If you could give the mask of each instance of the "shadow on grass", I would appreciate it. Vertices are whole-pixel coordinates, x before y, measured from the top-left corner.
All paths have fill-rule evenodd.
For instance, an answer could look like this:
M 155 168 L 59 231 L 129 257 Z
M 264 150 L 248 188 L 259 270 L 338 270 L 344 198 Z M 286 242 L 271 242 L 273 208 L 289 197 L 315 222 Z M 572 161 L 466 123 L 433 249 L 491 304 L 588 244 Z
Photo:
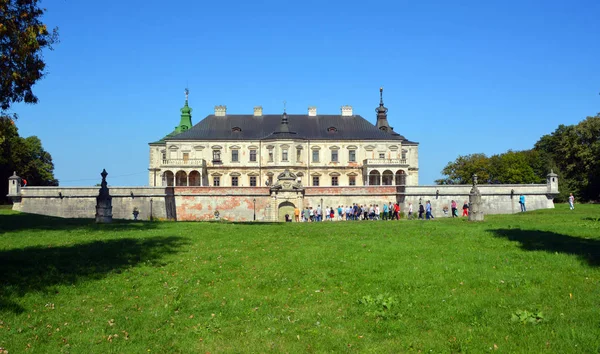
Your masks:
M 582 218 L 582 220 L 587 221 L 591 221 L 600 222 L 600 217 L 596 218 L 590 217 L 584 217 L 586 218 Z
M 522 249 L 533 251 L 541 250 L 543 251 L 564 253 L 577 256 L 586 261 L 592 266 L 600 266 L 600 241 L 595 239 L 587 239 L 570 236 L 552 232 L 532 230 L 510 229 L 495 229 L 490 231 L 494 233 L 496 237 L 504 237 L 511 241 L 516 241 L 520 243 Z
M 19 249 L 0 251 L 0 311 L 9 311 L 20 313 L 26 310 L 15 302 L 17 297 L 21 297 L 30 292 L 44 292 L 50 294 L 55 294 L 54 286 L 69 284 L 75 284 L 86 281 L 100 279 L 112 273 L 121 273 L 123 270 L 145 262 L 153 263 L 161 260 L 163 256 L 177 252 L 186 242 L 181 237 L 155 237 L 143 239 L 134 239 L 130 238 L 102 241 L 59 247 L 31 247 Z
M 0 214 L 0 234 L 13 231 L 32 230 L 63 230 L 67 231 L 77 229 L 102 230 L 142 230 L 157 228 L 157 223 L 145 221 L 119 220 L 115 220 L 110 224 L 96 224 L 94 219 L 70 218 L 62 218 L 35 214 L 21 213 Z

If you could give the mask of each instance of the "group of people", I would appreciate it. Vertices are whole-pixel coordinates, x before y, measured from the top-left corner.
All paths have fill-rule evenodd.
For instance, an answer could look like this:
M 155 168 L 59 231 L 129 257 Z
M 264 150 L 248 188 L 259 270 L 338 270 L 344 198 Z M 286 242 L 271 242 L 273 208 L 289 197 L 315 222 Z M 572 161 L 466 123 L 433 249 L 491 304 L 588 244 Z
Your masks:
M 388 205 L 384 203 L 381 208 L 378 204 L 360 205 L 356 203 L 346 206 L 340 205 L 331 207 L 327 206 L 323 210 L 319 204 L 317 208 L 307 207 L 302 210 L 295 208 L 294 213 L 295 222 L 309 222 L 353 220 L 398 220 L 400 217 L 400 207 L 398 203 L 389 202 Z
M 378 204 L 362 205 L 356 204 L 344 206 L 339 204 L 337 208 L 327 206 L 323 210 L 319 204 L 316 209 L 308 207 L 302 210 L 295 208 L 294 213 L 294 220 L 297 222 L 309 222 L 353 220 L 400 220 L 400 204 L 390 202 L 380 207 Z M 418 213 L 418 219 L 434 219 L 431 202 L 428 199 L 424 205 L 419 202 Z M 459 217 L 458 212 L 458 205 L 456 201 L 452 199 L 451 204 L 451 209 L 452 217 Z M 468 217 L 469 213 L 469 205 L 468 201 L 464 201 L 462 208 L 462 217 Z M 525 196 L 520 194 L 519 201 L 521 212 L 526 212 Z M 407 219 L 413 219 L 413 205 L 409 202 L 407 213 Z M 574 210 L 574 197 L 572 192 L 568 198 L 570 209 Z M 286 213 L 286 221 L 292 222 L 292 217 Z M 447 207 L 444 207 L 444 211 L 447 212 Z
M 364 220 L 399 220 L 401 215 L 399 203 L 390 203 L 383 203 L 381 207 L 377 204 L 362 205 L 355 203 L 345 206 L 341 205 L 323 208 L 319 205 L 315 208 L 311 207 L 307 207 L 302 210 L 295 208 L 294 213 L 294 222 L 307 222 Z M 417 211 L 419 219 L 434 219 L 431 203 L 429 200 L 424 205 L 420 203 Z M 406 216 L 409 220 L 413 218 L 413 204 L 409 202 Z M 453 199 L 451 204 L 453 217 L 458 217 L 457 204 Z M 468 201 L 464 201 L 462 216 L 468 216 L 469 210 Z M 286 214 L 286 221 L 291 222 L 293 218 Z

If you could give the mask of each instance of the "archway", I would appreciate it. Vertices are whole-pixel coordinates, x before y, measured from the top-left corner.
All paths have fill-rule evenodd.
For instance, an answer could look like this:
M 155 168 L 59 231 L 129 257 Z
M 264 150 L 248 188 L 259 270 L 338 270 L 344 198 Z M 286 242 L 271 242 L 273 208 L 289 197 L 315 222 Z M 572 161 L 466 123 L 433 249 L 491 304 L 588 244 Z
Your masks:
M 171 187 L 174 186 L 174 175 L 172 171 L 165 171 L 163 175 L 163 186 L 167 186 Z
M 374 170 L 370 172 L 369 177 L 369 185 L 380 185 L 381 183 L 381 176 L 379 172 L 380 171 Z
M 280 203 L 278 209 L 278 220 L 284 222 L 285 220 L 285 216 L 287 213 L 292 220 L 294 217 L 294 213 L 295 205 L 289 201 L 285 201 L 285 202 Z
M 176 186 L 187 186 L 187 174 L 183 171 L 178 171 L 175 176 L 176 178 Z
M 194 170 L 195 171 L 191 171 L 189 175 L 189 186 L 201 186 L 201 177 L 199 172 Z
M 405 171 L 401 170 L 397 171 L 395 176 L 396 178 L 395 184 L 398 185 L 406 185 L 406 176 Z
M 382 185 L 393 185 L 394 181 L 394 175 L 392 171 L 388 170 L 387 170 L 382 173 Z

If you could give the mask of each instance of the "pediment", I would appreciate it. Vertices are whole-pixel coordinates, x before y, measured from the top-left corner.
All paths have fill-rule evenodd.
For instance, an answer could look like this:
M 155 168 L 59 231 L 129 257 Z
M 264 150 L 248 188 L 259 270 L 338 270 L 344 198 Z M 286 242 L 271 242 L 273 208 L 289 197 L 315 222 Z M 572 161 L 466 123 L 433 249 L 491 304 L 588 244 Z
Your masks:
M 373 145 L 366 145 L 364 148 L 365 150 L 370 151 L 374 150 L 377 147 Z

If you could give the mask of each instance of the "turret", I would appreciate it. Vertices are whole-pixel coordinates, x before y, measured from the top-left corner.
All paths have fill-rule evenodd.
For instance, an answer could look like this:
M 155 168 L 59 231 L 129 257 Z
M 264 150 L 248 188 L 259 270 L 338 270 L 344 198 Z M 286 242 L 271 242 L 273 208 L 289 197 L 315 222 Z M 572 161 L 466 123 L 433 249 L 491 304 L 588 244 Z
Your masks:
M 380 102 L 379 107 L 376 108 L 377 118 L 376 127 L 381 130 L 383 131 L 392 133 L 393 129 L 394 128 L 390 127 L 388 122 L 387 117 L 388 108 L 385 107 L 383 101 L 382 95 L 383 91 L 383 87 L 381 87 L 380 90 Z
M 188 99 L 189 91 L 186 87 L 185 92 L 185 98 L 186 96 L 184 107 L 181 108 L 181 116 L 179 126 L 175 127 L 175 131 L 176 133 L 180 133 L 186 131 L 192 127 L 192 123 L 191 116 L 192 109 L 188 106 Z

